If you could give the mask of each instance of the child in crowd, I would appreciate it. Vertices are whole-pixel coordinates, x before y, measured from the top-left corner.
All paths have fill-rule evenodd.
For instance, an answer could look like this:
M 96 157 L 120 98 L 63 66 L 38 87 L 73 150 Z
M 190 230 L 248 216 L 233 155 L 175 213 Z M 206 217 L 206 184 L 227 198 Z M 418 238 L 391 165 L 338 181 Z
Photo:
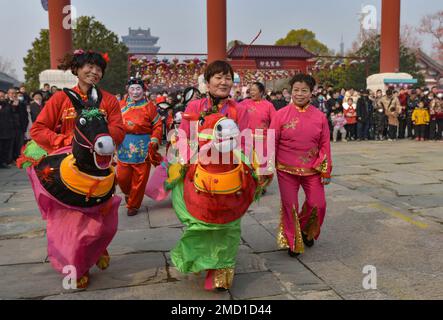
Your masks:
M 425 102 L 422 100 L 420 100 L 412 115 L 412 121 L 415 127 L 416 136 L 416 140 L 419 141 L 423 141 L 425 140 L 425 136 L 426 126 L 429 125 L 430 120 L 430 116 L 429 112 L 425 107 Z
M 344 128 L 347 122 L 342 109 L 337 109 L 332 116 L 333 130 L 333 141 L 337 143 L 337 138 L 338 132 L 340 132 L 342 137 L 343 142 L 347 142 L 346 135 L 346 129 Z
M 345 127 L 346 127 L 347 135 L 348 140 L 355 140 L 356 138 L 357 117 L 356 106 L 353 99 L 351 98 L 347 99 L 348 104 L 348 108 L 344 110 L 344 115 L 346 119 L 347 123 Z
M 398 118 L 401 112 L 401 108 L 402 107 L 398 106 L 399 110 L 394 106 L 393 106 L 389 108 L 389 109 L 386 113 L 386 114 L 388 118 L 388 135 L 389 141 L 393 141 L 397 140 L 397 135 L 399 122 Z

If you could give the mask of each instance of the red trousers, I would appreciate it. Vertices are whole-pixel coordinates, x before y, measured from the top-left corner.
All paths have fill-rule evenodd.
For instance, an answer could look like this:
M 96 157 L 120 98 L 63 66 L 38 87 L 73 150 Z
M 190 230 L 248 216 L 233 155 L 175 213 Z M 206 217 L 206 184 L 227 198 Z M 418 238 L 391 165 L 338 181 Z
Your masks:
M 300 176 L 294 175 L 278 170 L 277 172 L 282 204 L 282 213 L 281 220 L 283 236 L 286 238 L 288 244 L 292 251 L 295 251 L 296 228 L 297 218 L 302 232 L 306 234 L 311 233 L 314 239 L 318 239 L 320 232 L 320 228 L 323 223 L 326 211 L 326 202 L 324 186 L 321 182 L 321 178 L 319 174 L 310 176 Z M 301 185 L 303 189 L 306 197 L 305 202 L 301 211 L 299 211 L 298 194 Z M 297 217 L 294 216 L 294 211 Z
M 127 209 L 139 209 L 142 203 L 145 192 L 145 189 L 150 175 L 151 163 L 147 162 L 139 164 L 128 164 L 118 161 L 117 166 L 117 180 L 120 187 L 122 191 L 128 199 L 127 204 Z

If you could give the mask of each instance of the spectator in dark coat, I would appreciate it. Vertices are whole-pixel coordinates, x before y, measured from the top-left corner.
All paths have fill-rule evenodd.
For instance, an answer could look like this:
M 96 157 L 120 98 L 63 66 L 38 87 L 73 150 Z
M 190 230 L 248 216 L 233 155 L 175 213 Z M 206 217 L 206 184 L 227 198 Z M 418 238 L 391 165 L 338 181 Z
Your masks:
M 357 102 L 357 125 L 358 139 L 359 141 L 364 140 L 368 140 L 369 136 L 369 127 L 371 114 L 370 113 L 371 108 L 370 104 L 372 104 L 369 98 L 369 92 L 366 90 L 362 90 L 360 93 L 360 97 Z
M 30 105 L 30 109 L 31 119 L 32 123 L 34 123 L 43 108 L 43 96 L 41 92 L 39 91 L 38 91 L 33 94 L 33 101 Z
M 25 104 L 28 105 L 32 102 L 31 98 L 27 92 L 26 88 L 23 84 L 21 87 L 20 85 L 19 91 L 23 96 Z
M 43 97 L 43 103 L 44 103 L 50 99 L 52 95 L 50 90 L 50 86 L 47 82 L 46 84 L 44 84 L 42 91 L 41 90 Z
M 25 133 L 29 122 L 27 108 L 26 103 L 20 102 L 17 96 L 17 89 L 8 89 L 8 97 L 9 103 L 12 107 L 14 127 L 14 139 L 12 149 L 12 153 L 10 154 L 10 158 L 11 162 L 16 160 L 19 156 L 21 152 L 21 149 L 24 144 Z
M 272 102 L 274 106 L 277 111 L 287 106 L 288 104 L 283 96 L 282 92 L 281 91 L 277 91 L 276 94 L 276 100 L 272 101 Z
M 13 118 L 12 107 L 6 99 L 6 93 L 0 90 L 0 169 L 10 168 L 8 166 L 10 162 L 10 155 L 12 151 L 12 145 L 14 137 L 14 127 Z

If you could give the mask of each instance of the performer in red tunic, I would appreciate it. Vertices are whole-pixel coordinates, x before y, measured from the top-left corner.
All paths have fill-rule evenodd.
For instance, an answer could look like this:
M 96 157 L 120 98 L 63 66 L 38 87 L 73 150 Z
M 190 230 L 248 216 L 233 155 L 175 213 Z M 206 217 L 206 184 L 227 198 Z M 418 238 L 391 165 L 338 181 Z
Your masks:
M 72 141 L 76 115 L 75 109 L 72 103 L 65 93 L 61 91 L 54 94 L 48 101 L 30 130 L 31 138 L 41 147 L 50 153 L 63 147 L 71 146 Z M 107 54 L 104 59 L 100 59 L 95 56 L 101 57 L 98 53 L 85 52 L 82 50 L 77 50 L 74 55 L 75 56 L 74 65 L 65 67 L 68 68 L 72 67 L 72 71 L 79 79 L 78 85 L 73 88 L 82 98 L 85 102 L 87 99 L 87 94 L 90 89 L 101 80 L 105 73 Z M 103 97 L 100 105 L 100 109 L 106 116 L 110 133 L 116 145 L 118 145 L 122 142 L 125 135 L 119 104 L 115 96 L 101 89 L 100 90 Z
M 107 249 L 117 231 L 118 221 L 118 209 L 122 198 L 115 195 L 115 170 L 111 165 L 115 146 L 121 143 L 125 134 L 119 104 L 114 95 L 97 88 L 96 84 L 101 80 L 106 70 L 108 59 L 107 55 L 90 51 L 76 50 L 65 62 L 65 67 L 78 77 L 78 85 L 71 91 L 67 89 L 56 93 L 47 103 L 39 115 L 30 131 L 33 140 L 27 146 L 17 164 L 27 170 L 42 217 L 47 223 L 46 235 L 48 240 L 48 256 L 52 265 L 58 272 L 63 273 L 66 266 L 74 266 L 77 278 L 77 288 L 86 288 L 89 282 L 89 270 L 95 263 L 102 271 L 109 266 L 110 258 Z
M 124 140 L 118 149 L 118 160 L 117 173 L 118 183 L 122 191 L 126 196 L 126 200 L 128 211 L 128 216 L 133 216 L 137 214 L 143 200 L 145 190 L 149 177 L 151 165 L 158 166 L 162 159 L 158 152 L 159 146 L 159 142 L 162 136 L 162 122 L 157 112 L 156 106 L 151 102 L 146 101 L 144 93 L 144 82 L 140 79 L 131 79 L 128 83 L 128 98 L 122 105 L 121 111 L 122 113 L 126 135 Z

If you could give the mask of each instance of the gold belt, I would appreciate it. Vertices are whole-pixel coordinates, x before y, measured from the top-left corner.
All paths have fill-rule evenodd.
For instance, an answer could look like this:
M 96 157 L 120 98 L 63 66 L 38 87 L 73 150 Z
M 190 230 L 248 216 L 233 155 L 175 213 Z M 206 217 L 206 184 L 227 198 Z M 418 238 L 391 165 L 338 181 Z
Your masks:
M 261 134 L 253 134 L 253 137 L 257 139 L 258 140 L 263 140 L 265 139 L 267 135 Z
M 277 170 L 279 170 L 293 175 L 302 176 L 310 176 L 320 173 L 314 169 L 307 168 L 303 168 L 292 166 L 286 165 L 281 163 L 277 163 Z

